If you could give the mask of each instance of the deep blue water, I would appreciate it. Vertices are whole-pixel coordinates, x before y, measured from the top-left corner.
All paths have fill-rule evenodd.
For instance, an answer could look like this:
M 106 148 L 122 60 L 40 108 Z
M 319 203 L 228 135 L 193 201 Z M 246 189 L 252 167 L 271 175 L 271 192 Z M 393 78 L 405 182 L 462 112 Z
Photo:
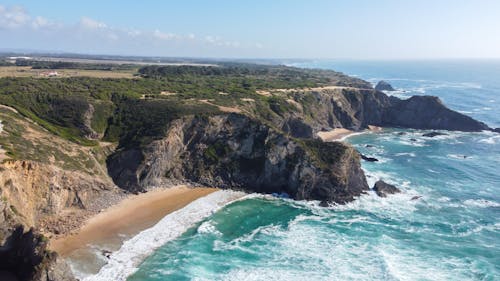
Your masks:
M 394 280 L 500 280 L 500 135 L 489 132 L 475 133 L 452 132 L 445 136 L 430 138 L 421 136 L 426 131 L 386 129 L 379 133 L 368 133 L 347 138 L 349 142 L 365 154 L 379 158 L 379 162 L 362 164 L 370 184 L 381 178 L 400 187 L 404 192 L 382 199 L 371 193 L 345 206 L 336 206 L 328 209 L 317 207 L 316 202 L 294 202 L 290 200 L 256 196 L 232 203 L 199 223 L 180 237 L 166 244 L 145 260 L 130 280 Z M 299 66 L 335 69 L 374 82 L 384 79 L 400 90 L 394 95 L 404 98 L 417 94 L 438 95 L 449 107 L 467 114 L 494 127 L 500 127 L 500 61 L 359 62 L 319 61 L 299 64 Z M 422 196 L 417 200 L 410 200 L 415 196 Z

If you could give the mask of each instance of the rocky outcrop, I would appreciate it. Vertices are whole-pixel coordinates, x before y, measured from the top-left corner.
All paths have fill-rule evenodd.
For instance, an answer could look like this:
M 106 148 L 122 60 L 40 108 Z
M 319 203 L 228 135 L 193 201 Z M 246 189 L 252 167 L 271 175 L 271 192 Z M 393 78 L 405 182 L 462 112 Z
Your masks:
M 438 97 L 430 96 L 414 96 L 406 100 L 400 100 L 396 98 L 391 98 L 391 106 L 385 110 L 382 125 L 400 127 L 422 129 L 452 130 L 459 131 L 469 131 L 471 132 L 491 129 L 485 124 L 465 115 L 449 109 L 444 105 Z
M 123 198 L 123 192 L 116 188 L 111 180 L 76 171 L 68 171 L 52 165 L 31 161 L 8 161 L 3 164 L 0 172 L 1 194 L 4 200 L 2 204 L 8 205 L 4 208 L 9 212 L 9 216 L 16 222 L 31 227 L 42 229 L 47 233 L 56 234 L 66 233 L 80 225 L 87 216 L 93 214 Z
M 362 158 L 364 161 L 371 162 L 376 162 L 380 161 L 376 158 L 372 157 L 370 157 L 360 153 L 361 160 Z
M 128 190 L 141 191 L 178 182 L 190 182 L 200 185 L 228 188 L 264 193 L 286 193 L 295 199 L 318 200 L 341 203 L 351 201 L 369 188 L 360 166 L 358 153 L 350 146 L 340 143 L 324 143 L 319 140 L 298 140 L 287 136 L 255 120 L 241 114 L 231 114 L 208 117 L 186 117 L 172 121 L 163 139 L 154 141 L 145 147 L 126 149 L 118 151 L 108 159 L 108 170 L 117 185 Z
M 395 91 L 395 89 L 387 82 L 382 80 L 377 83 L 375 87 L 375 90 L 380 91 Z
M 393 194 L 401 192 L 398 188 L 393 185 L 386 183 L 383 181 L 382 180 L 378 180 L 375 184 L 373 188 L 377 195 L 381 197 L 387 197 L 387 195 Z
M 421 134 L 423 135 L 421 136 L 433 138 L 434 137 L 439 136 L 448 135 L 448 134 L 440 132 L 431 132 L 427 133 Z
M 314 136 L 317 132 L 334 128 L 344 128 L 356 131 L 366 129 L 370 125 L 385 127 L 396 127 L 424 129 L 468 131 L 474 131 L 491 130 L 487 125 L 472 118 L 447 108 L 437 97 L 427 96 L 415 96 L 405 100 L 394 97 L 390 97 L 379 91 L 364 89 L 355 89 L 346 88 L 342 89 L 329 89 L 313 91 L 298 91 L 290 94 L 291 98 L 302 105 L 302 110 L 297 112 L 291 112 L 285 117 L 285 121 L 291 118 L 300 119 L 302 128 L 305 124 L 311 127 Z
M 75 281 L 69 268 L 64 262 L 57 259 L 57 253 L 47 251 L 47 239 L 33 229 L 25 232 L 23 226 L 18 226 L 13 231 L 0 248 L 0 274 L 5 277 L 9 276 L 10 280 L 29 281 Z
M 283 132 L 288 133 L 293 137 L 300 138 L 312 138 L 314 137 L 313 130 L 305 121 L 300 118 L 295 118 L 291 117 L 293 118 L 288 118 L 283 124 L 281 130 L 282 128 Z

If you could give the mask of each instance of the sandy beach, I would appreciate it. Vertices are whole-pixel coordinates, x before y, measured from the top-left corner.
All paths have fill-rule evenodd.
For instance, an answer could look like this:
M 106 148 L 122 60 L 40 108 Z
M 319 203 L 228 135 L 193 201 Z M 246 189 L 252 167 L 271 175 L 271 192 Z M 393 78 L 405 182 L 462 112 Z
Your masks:
M 166 215 L 183 207 L 195 200 L 218 190 L 215 188 L 190 188 L 186 186 L 178 186 L 166 189 L 160 189 L 137 195 L 132 195 L 118 204 L 113 206 L 91 218 L 86 222 L 82 228 L 75 233 L 57 239 L 52 241 L 49 246 L 51 250 L 55 251 L 64 257 L 69 255 L 76 250 L 93 245 L 105 244 L 110 241 L 117 243 L 123 242 L 127 238 L 131 237 L 137 234 L 141 231 L 154 225 Z
M 362 132 L 358 132 L 350 130 L 343 128 L 337 128 L 329 131 L 319 132 L 317 134 L 322 140 L 326 142 L 333 141 L 341 141 L 347 137 L 353 134 L 358 134 Z M 369 125 L 367 130 L 365 131 L 375 132 L 379 132 L 384 128 L 376 126 L 370 125 Z
M 338 128 L 328 131 L 318 132 L 317 134 L 322 140 L 326 142 L 331 141 L 339 140 L 353 133 L 354 133 L 354 131 L 343 128 Z

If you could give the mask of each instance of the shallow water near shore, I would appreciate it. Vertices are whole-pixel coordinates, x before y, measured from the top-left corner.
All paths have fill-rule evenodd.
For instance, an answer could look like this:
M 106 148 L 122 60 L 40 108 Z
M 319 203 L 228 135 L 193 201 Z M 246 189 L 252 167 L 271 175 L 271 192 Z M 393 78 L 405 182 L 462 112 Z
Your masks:
M 500 274 L 500 134 L 489 132 L 472 133 L 448 132 L 444 135 L 432 138 L 421 136 L 428 131 L 416 130 L 386 129 L 380 132 L 371 132 L 349 137 L 345 140 L 353 145 L 365 155 L 378 158 L 379 162 L 362 162 L 370 186 L 379 178 L 396 185 L 404 192 L 381 199 L 372 192 L 347 205 L 318 208 L 318 202 L 299 202 L 254 194 L 232 203 L 195 224 L 177 238 L 165 243 L 140 263 L 128 269 L 130 281 L 172 280 L 499 280 Z M 439 95 L 451 109 L 463 111 L 493 127 L 500 127 L 500 116 L 498 106 L 500 99 L 500 62 L 429 62 L 421 63 L 401 62 L 329 62 L 321 61 L 297 66 L 332 68 L 374 82 L 381 79 L 387 80 L 400 91 L 391 94 L 404 98 L 417 94 Z

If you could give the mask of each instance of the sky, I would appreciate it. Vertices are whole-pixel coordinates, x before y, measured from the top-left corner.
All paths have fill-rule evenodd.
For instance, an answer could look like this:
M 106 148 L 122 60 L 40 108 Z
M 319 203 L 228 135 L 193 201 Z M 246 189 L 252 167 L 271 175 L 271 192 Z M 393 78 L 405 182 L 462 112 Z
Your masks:
M 141 1 L 119 0 L 52 1 L 48 0 L 16 1 L 0 0 L 0 50 L 14 49 L 92 54 L 180 57 L 232 58 L 397 59 L 488 58 L 500 58 L 500 0 L 344 0 L 201 0 L 163 1 L 145 0 Z

